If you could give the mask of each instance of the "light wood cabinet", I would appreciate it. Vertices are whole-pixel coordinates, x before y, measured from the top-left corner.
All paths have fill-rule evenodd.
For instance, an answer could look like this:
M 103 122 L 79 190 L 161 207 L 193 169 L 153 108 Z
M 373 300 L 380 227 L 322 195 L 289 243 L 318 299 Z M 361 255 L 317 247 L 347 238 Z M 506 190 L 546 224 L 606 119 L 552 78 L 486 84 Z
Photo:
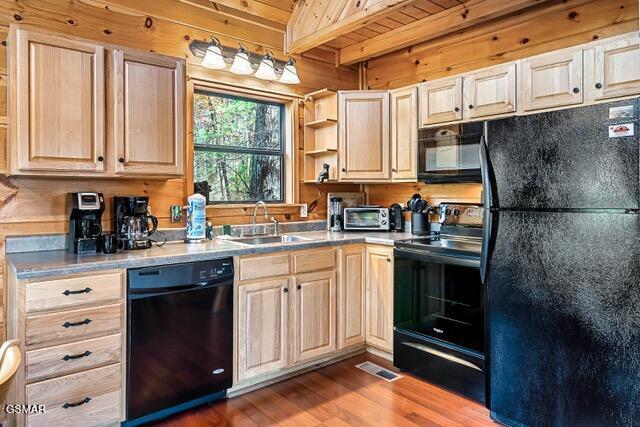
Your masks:
M 299 363 L 325 355 L 335 351 L 336 347 L 336 287 L 334 271 L 322 271 L 294 276 L 293 313 L 293 363 Z
M 389 352 L 393 352 L 393 247 L 369 246 L 366 251 L 367 255 L 366 306 L 366 342 L 374 346 Z
M 365 341 L 365 306 L 366 250 L 364 245 L 341 247 L 338 252 L 339 261 L 338 276 L 338 317 L 337 321 L 338 329 L 337 333 L 338 347 L 340 349 L 350 346 L 360 344 Z
M 389 112 L 389 96 L 387 91 L 341 91 L 338 96 L 339 104 L 339 181 L 386 181 L 390 179 Z
M 397 89 L 390 92 L 391 112 L 391 178 L 392 182 L 415 182 L 417 179 L 417 156 L 418 134 L 418 87 L 414 85 L 406 88 Z
M 462 77 L 443 79 L 430 82 L 421 83 L 420 90 L 421 120 L 421 126 L 458 120 L 462 120 Z
M 287 365 L 288 332 L 289 278 L 272 280 L 248 284 L 238 285 L 237 334 L 237 365 L 236 369 L 238 382 L 257 376 L 279 370 Z
M 179 175 L 183 173 L 184 162 L 185 116 L 185 80 L 184 61 L 153 54 L 127 52 L 118 50 L 113 53 L 116 72 L 115 94 L 114 133 L 116 152 L 116 172 L 129 174 L 158 175 Z
M 515 112 L 516 108 L 516 64 L 512 63 L 502 66 L 489 68 L 464 76 L 463 91 L 464 104 L 463 113 L 463 117 L 470 119 Z
M 58 171 L 81 172 L 104 172 L 105 140 L 105 48 L 99 45 L 17 29 L 12 31 L 10 43 L 12 58 L 10 62 L 12 81 L 10 107 L 12 142 L 10 152 L 11 174 L 19 174 L 30 171 L 54 172 Z
M 582 49 L 571 49 L 538 56 L 522 60 L 522 86 L 521 90 L 523 107 L 524 111 L 528 111 L 579 104 L 583 103 L 583 54 Z
M 594 96 L 596 100 L 607 99 L 617 97 L 621 97 L 640 93 L 640 37 L 636 35 L 632 37 L 595 46 L 595 61 L 593 69 L 594 73 Z

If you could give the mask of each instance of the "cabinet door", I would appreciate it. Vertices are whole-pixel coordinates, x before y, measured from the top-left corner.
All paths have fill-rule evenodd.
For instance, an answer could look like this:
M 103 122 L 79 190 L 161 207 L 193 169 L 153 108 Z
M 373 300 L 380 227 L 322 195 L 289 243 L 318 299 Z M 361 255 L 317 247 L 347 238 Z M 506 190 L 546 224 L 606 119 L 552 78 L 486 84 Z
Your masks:
M 336 295 L 335 274 L 334 270 L 321 272 L 304 274 L 295 276 L 293 280 L 295 285 L 292 304 L 294 324 L 292 330 L 294 343 L 293 356 L 293 363 L 298 363 L 325 355 L 336 350 Z
M 366 302 L 366 342 L 387 351 L 393 351 L 393 247 L 367 247 L 367 291 Z
M 11 62 L 14 88 L 11 92 L 11 105 L 15 136 L 11 150 L 12 172 L 18 174 L 22 171 L 50 171 L 91 172 L 104 170 L 105 138 L 105 54 L 103 46 L 15 29 L 12 35 L 15 46 L 11 51 L 13 58 Z
M 389 96 L 387 91 L 344 91 L 339 93 L 339 157 L 340 167 L 339 180 L 344 181 L 385 181 L 390 179 L 390 173 L 389 118 Z
M 464 77 L 463 89 L 464 105 L 464 117 L 469 119 L 509 113 L 516 111 L 516 64 L 512 63 L 504 66 L 494 67 L 474 73 Z
M 289 288 L 289 278 L 281 279 L 256 283 L 238 285 L 237 334 L 237 376 L 239 382 L 260 375 L 276 371 L 283 368 L 287 365 L 288 300 Z
M 114 60 L 116 69 L 115 124 L 116 157 L 115 168 L 117 173 L 153 175 L 179 175 L 183 174 L 185 129 L 185 82 L 184 61 L 157 55 L 116 51 Z
M 543 55 L 522 60 L 522 89 L 524 110 L 529 111 L 576 104 L 581 104 L 583 100 L 583 59 L 582 50 L 578 49 Z
M 422 116 L 421 122 L 422 127 L 431 124 L 460 120 L 462 119 L 462 77 L 455 78 L 422 83 L 420 91 L 421 114 Z
M 415 182 L 417 179 L 417 156 L 418 134 L 418 89 L 416 85 L 409 87 L 391 91 L 390 99 L 391 101 L 391 151 L 392 165 L 391 174 L 393 182 Z
M 595 100 L 632 95 L 640 93 L 640 39 L 637 35 L 631 38 L 603 44 L 595 47 L 595 65 L 594 69 L 595 75 Z
M 363 343 L 365 339 L 365 301 L 366 253 L 364 245 L 348 246 L 339 249 L 338 319 L 338 348 L 341 349 L 349 346 Z

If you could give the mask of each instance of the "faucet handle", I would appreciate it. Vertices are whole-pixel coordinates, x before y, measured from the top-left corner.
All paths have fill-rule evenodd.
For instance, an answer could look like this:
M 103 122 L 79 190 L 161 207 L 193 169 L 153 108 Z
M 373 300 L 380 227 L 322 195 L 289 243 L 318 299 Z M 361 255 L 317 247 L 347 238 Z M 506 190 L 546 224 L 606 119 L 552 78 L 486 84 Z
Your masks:
M 270 220 L 273 223 L 274 227 L 274 235 L 278 235 L 279 233 L 279 222 L 275 217 L 271 217 Z

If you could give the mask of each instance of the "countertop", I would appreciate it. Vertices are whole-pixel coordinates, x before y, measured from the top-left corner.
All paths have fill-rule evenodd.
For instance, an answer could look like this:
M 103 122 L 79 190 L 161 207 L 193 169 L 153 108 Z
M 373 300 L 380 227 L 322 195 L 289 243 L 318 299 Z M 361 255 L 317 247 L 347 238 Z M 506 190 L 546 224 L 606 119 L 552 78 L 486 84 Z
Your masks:
M 15 269 L 18 279 L 71 274 L 106 269 L 121 269 L 206 260 L 221 257 L 305 249 L 354 243 L 363 243 L 387 245 L 393 245 L 395 241 L 414 237 L 409 233 L 387 232 L 377 232 L 361 233 L 347 232 L 335 233 L 327 231 L 293 232 L 289 234 L 310 239 L 303 241 L 254 245 L 246 245 L 227 240 L 218 239 L 201 243 L 168 242 L 164 246 L 151 248 L 147 250 L 123 251 L 116 254 L 77 255 L 61 250 L 10 254 L 5 258 L 9 267 Z

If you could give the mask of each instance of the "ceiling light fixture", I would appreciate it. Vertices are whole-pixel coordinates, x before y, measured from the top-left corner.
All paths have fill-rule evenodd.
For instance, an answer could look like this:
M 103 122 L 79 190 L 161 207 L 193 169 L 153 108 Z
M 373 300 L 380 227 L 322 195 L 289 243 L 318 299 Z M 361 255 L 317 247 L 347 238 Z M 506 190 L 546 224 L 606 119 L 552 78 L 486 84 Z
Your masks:
M 296 61 L 290 56 L 283 69 L 281 77 L 279 81 L 280 83 L 289 84 L 299 84 L 300 82 L 297 74 L 297 70 L 295 65 Z
M 222 48 L 220 42 L 216 37 L 212 37 L 211 41 L 207 49 L 204 57 L 201 63 L 202 66 L 211 69 L 222 69 L 226 68 L 227 64 L 225 62 L 224 57 L 222 53 Z
M 230 71 L 233 73 L 241 75 L 250 75 L 254 73 L 254 70 L 251 64 L 249 57 L 249 53 L 241 43 L 240 46 L 234 58 Z
M 255 74 L 255 77 L 265 80 L 271 80 L 269 81 L 278 80 L 275 72 L 275 63 L 273 57 L 269 51 L 267 52 L 260 62 L 258 69 Z

